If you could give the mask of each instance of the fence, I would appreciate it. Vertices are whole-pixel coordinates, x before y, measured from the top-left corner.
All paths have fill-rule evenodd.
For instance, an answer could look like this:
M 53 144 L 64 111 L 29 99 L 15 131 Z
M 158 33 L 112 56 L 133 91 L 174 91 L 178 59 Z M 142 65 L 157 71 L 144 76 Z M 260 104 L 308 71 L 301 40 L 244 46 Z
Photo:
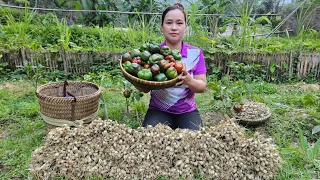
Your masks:
M 120 53 L 93 52 L 72 52 L 61 50 L 57 52 L 44 51 L 37 51 L 21 48 L 19 52 L 15 51 L 4 53 L 1 61 L 1 58 L 0 61 L 8 63 L 9 68 L 14 69 L 25 65 L 28 63 L 35 65 L 41 64 L 47 67 L 51 70 L 60 70 L 66 73 L 71 73 L 80 75 L 91 71 L 90 67 L 98 65 L 105 63 L 109 64 L 118 63 L 114 60 L 122 58 Z
M 320 80 L 320 54 L 298 54 L 291 52 L 289 53 L 275 53 L 271 54 L 265 53 L 235 53 L 231 55 L 219 54 L 214 55 L 214 60 L 207 59 L 207 63 L 213 63 L 215 66 L 220 68 L 222 72 L 226 74 L 230 74 L 230 68 L 227 63 L 228 61 L 243 63 L 247 65 L 251 65 L 256 64 L 260 65 L 264 70 L 266 79 L 277 78 L 279 79 L 284 78 L 290 79 L 296 77 L 301 77 L 299 78 L 308 77 L 312 77 Z M 270 69 L 272 65 L 274 69 L 273 73 Z
M 224 74 L 230 74 L 230 67 L 227 62 L 236 62 L 243 63 L 247 65 L 259 64 L 264 70 L 267 79 L 276 78 L 285 78 L 290 79 L 296 77 L 307 77 L 307 76 L 319 79 L 320 77 L 320 54 L 297 54 L 290 52 L 292 53 L 276 53 L 272 54 L 262 53 L 235 53 L 230 55 L 222 54 L 213 54 L 213 58 L 206 60 L 208 67 L 208 71 L 210 74 L 212 65 L 217 66 Z M 0 62 L 7 62 L 9 67 L 10 68 L 14 69 L 20 66 L 24 66 L 27 62 L 35 65 L 42 64 L 52 70 L 60 70 L 69 73 L 81 75 L 90 72 L 92 66 L 107 64 L 117 68 L 119 59 L 121 58 L 121 53 L 97 52 L 72 52 L 61 50 L 57 52 L 43 51 L 37 51 L 21 48 L 19 52 L 9 52 L 3 53 L 3 57 L 0 60 Z M 270 71 L 270 66 L 274 66 L 274 71 Z

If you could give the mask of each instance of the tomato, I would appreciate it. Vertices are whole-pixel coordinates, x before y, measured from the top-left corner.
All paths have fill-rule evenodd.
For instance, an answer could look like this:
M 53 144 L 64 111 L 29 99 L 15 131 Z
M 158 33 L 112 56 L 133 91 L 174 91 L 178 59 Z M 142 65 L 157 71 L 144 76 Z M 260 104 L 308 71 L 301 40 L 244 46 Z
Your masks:
M 144 67 L 145 69 L 149 69 L 150 67 L 150 65 L 149 64 L 145 64 Z
M 168 63 L 164 65 L 164 69 L 167 70 L 170 66 L 171 68 L 170 63 Z
M 182 62 L 180 61 L 179 61 L 175 63 L 175 68 L 179 74 L 181 73 L 184 67 L 183 66 Z
M 155 64 L 151 66 L 151 70 L 153 74 L 158 74 L 160 71 L 160 69 L 159 65 Z
M 173 56 L 171 55 L 167 55 L 165 58 L 165 60 L 168 60 L 170 62 L 175 62 L 175 60 Z
M 131 94 L 130 90 L 126 89 L 123 91 L 123 94 L 125 98 L 129 98 L 131 95 Z
M 141 64 L 141 62 L 142 62 L 140 57 L 135 57 L 132 62 L 134 63 Z
M 233 108 L 235 112 L 240 113 L 238 112 L 242 111 L 243 107 L 242 105 L 238 104 L 234 104 Z

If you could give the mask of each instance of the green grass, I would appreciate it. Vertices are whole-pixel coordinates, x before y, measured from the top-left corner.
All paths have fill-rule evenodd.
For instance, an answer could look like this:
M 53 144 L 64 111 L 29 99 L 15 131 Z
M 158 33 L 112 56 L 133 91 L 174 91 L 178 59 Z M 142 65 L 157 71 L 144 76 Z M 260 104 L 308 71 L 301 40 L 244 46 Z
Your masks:
M 33 88 L 29 83 L 21 82 L 8 82 L 13 86 L 9 88 L 0 83 L 0 175 L 1 179 L 27 179 L 29 159 L 33 151 L 42 145 L 46 133 L 44 125 L 39 113 L 39 106 Z M 316 92 L 308 90 L 303 90 L 294 85 L 278 85 L 259 82 L 260 83 L 245 83 L 245 87 L 249 89 L 243 97 L 266 103 L 271 108 L 273 113 L 271 119 L 263 126 L 255 128 L 249 128 L 247 132 L 254 132 L 258 131 L 272 138 L 278 146 L 280 150 L 291 147 L 300 148 L 299 137 L 298 133 L 300 128 L 310 144 L 314 143 L 319 138 L 319 134 L 311 134 L 314 119 L 320 120 L 318 107 L 320 92 Z M 106 101 L 109 118 L 134 128 L 140 126 L 148 106 L 149 99 L 149 95 L 144 95 L 140 101 L 131 102 L 128 114 L 126 108 L 126 101 L 122 94 L 121 88 L 105 89 L 103 94 Z M 320 163 L 309 164 L 304 161 L 303 155 L 292 152 L 290 153 L 281 153 L 284 163 L 277 178 L 278 180 L 293 179 L 319 179 Z M 195 98 L 199 108 L 200 113 L 205 113 L 213 109 L 206 106 L 212 98 L 212 90 L 209 89 L 205 94 L 197 94 Z M 99 117 L 103 116 L 103 107 L 100 103 Z M 233 82 L 238 86 L 243 86 L 238 82 Z M 201 180 L 201 177 L 194 177 Z
M 1 134 L 0 143 L 0 163 L 1 167 L 0 176 L 3 179 L 11 179 L 15 178 L 20 179 L 26 179 L 28 174 L 28 160 L 30 157 L 32 152 L 38 147 L 42 145 L 44 134 L 45 136 L 45 131 L 42 120 L 39 117 L 38 111 L 39 107 L 35 95 L 33 91 L 17 92 L 12 92 L 6 89 L 2 89 L 0 92 L 0 105 L 1 109 L 0 118 L 0 130 Z

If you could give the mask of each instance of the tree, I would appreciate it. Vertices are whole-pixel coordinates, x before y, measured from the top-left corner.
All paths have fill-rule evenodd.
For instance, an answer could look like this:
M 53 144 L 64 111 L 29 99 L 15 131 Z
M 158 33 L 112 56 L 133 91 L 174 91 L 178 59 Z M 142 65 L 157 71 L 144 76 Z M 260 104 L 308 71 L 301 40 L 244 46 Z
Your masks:
M 165 8 L 165 7 L 169 5 L 168 2 L 169 1 L 151 0 L 124 0 L 124 1 L 121 6 L 120 4 L 120 8 L 122 11 L 135 12 L 146 12 L 157 13 L 162 12 Z M 141 20 L 139 18 L 139 16 L 131 14 L 131 15 L 128 16 L 129 21 L 132 23 L 137 20 Z M 145 20 L 148 24 L 150 22 L 153 16 L 151 15 L 145 15 L 144 18 L 144 22 Z
M 260 14 L 265 14 L 270 12 L 271 13 L 279 13 L 283 5 L 285 0 L 264 0 L 259 2 L 259 6 L 257 8 L 256 12 Z
M 75 6 L 77 8 L 75 9 L 91 10 L 95 10 L 99 12 L 84 12 L 83 17 L 79 20 L 83 23 L 87 25 L 98 25 L 101 27 L 109 23 L 114 19 L 114 15 L 105 13 L 102 13 L 98 11 L 101 10 L 112 10 L 117 11 L 118 9 L 116 5 L 116 0 L 83 0 L 76 2 Z

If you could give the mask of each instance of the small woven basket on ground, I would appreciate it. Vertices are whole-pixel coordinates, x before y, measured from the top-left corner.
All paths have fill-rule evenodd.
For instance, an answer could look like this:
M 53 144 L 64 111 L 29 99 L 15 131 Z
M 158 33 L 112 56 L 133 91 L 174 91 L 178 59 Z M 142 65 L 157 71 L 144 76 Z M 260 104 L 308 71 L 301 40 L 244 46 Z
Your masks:
M 153 90 L 163 89 L 175 86 L 175 84 L 179 81 L 178 78 L 177 78 L 170 80 L 161 82 L 155 81 L 150 81 L 141 79 L 132 75 L 125 71 L 123 67 L 122 66 L 122 62 L 120 59 L 120 68 L 124 77 L 132 84 L 138 87 L 144 88 L 148 89 Z
M 70 81 L 68 82 L 59 82 L 42 85 L 37 88 L 36 93 L 40 107 L 40 113 L 45 123 L 47 130 L 66 124 L 70 126 L 77 126 L 81 124 L 88 124 L 97 117 L 99 106 L 99 99 L 101 95 L 101 91 L 100 87 L 92 83 L 88 82 L 82 82 Z
M 237 115 L 237 113 L 235 113 L 235 117 L 234 115 L 235 120 L 244 125 L 249 126 L 257 126 L 263 124 L 267 121 L 268 121 L 272 114 L 272 112 L 271 110 L 266 104 L 258 102 L 246 101 L 249 103 L 258 105 L 258 104 L 262 107 L 264 107 L 260 110 L 260 114 L 259 112 L 258 116 L 249 118 L 242 117 Z M 263 111 L 262 113 L 261 111 L 262 109 Z

